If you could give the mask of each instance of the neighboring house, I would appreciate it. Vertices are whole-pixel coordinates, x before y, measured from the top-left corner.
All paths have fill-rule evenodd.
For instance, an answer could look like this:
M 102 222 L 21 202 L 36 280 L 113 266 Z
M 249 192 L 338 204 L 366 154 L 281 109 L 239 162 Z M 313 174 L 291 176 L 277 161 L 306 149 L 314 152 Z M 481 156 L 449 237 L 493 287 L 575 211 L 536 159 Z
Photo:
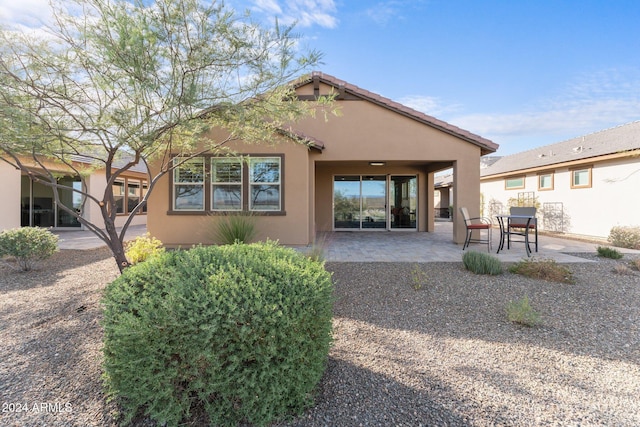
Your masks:
M 0 193 L 2 200 L 0 207 L 0 231 L 21 226 L 36 226 L 57 229 L 66 229 L 83 228 L 77 219 L 56 205 L 52 187 L 33 180 L 29 176 L 2 160 L 0 155 L 0 179 L 3 183 Z M 141 167 L 135 167 L 117 180 L 113 187 L 118 209 L 118 215 L 115 226 L 122 226 L 128 213 L 140 200 L 147 188 L 147 171 Z M 48 170 L 55 172 L 59 183 L 72 188 L 82 189 L 82 179 L 89 193 L 101 200 L 106 186 L 105 170 L 95 169 L 87 176 L 82 178 L 73 172 L 64 164 L 47 161 L 45 163 Z M 70 190 L 58 190 L 61 202 L 79 212 L 82 208 L 82 197 L 77 193 Z M 96 204 L 87 202 L 82 213 L 83 217 L 99 226 L 103 226 L 101 212 Z M 135 217 L 131 224 L 146 224 L 146 207 L 142 212 Z M 88 162 L 79 156 L 76 160 L 76 166 L 80 169 Z M 33 171 L 43 170 L 35 162 L 31 161 Z M 24 164 L 29 164 L 29 160 L 23 159 Z
M 296 128 L 273 138 L 280 143 L 266 145 L 234 144 L 231 148 L 244 156 L 244 160 L 234 157 L 201 156 L 159 181 L 149 199 L 148 231 L 168 246 L 213 242 L 207 231 L 222 213 L 252 212 L 257 218 L 258 237 L 276 239 L 285 244 L 306 245 L 314 241 L 316 233 L 326 231 L 396 230 L 429 232 L 434 230 L 434 173 L 451 167 L 460 191 L 454 191 L 452 204 L 469 207 L 477 215 L 480 197 L 480 156 L 495 152 L 499 146 L 488 140 L 326 74 L 315 72 L 294 86 L 300 100 L 312 100 L 321 95 L 337 94 L 336 102 L 341 112 L 339 117 L 306 118 L 292 126 Z M 460 219 L 454 228 L 453 240 L 462 244 L 465 236 L 464 222 Z M 312 142 L 305 145 L 294 142 L 300 137 Z M 224 131 L 219 129 L 215 132 L 224 138 Z
M 483 198 L 483 214 L 490 216 L 506 212 L 509 206 L 516 204 L 538 207 L 538 217 L 541 230 L 602 238 L 606 238 L 613 226 L 640 226 L 640 120 L 631 123 L 554 144 L 499 158 L 496 162 L 481 170 L 481 190 Z

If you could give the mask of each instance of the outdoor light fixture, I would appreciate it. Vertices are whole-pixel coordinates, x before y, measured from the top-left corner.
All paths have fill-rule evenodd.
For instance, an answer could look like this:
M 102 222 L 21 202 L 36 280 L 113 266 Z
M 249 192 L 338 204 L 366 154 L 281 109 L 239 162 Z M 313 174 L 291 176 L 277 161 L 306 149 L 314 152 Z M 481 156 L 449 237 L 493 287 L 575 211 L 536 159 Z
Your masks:
M 385 162 L 375 161 L 369 162 L 369 165 L 372 166 L 384 166 L 385 164 Z

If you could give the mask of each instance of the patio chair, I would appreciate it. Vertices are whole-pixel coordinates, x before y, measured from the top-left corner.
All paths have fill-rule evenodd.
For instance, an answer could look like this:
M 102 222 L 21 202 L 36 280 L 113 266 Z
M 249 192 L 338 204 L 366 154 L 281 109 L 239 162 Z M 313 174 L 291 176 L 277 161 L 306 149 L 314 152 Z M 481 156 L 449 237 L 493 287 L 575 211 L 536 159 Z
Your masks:
M 510 246 L 511 240 L 511 235 L 525 236 L 530 231 L 534 231 L 534 235 L 535 251 L 538 252 L 538 231 L 536 214 L 537 210 L 535 207 L 510 207 L 510 215 L 523 216 L 532 216 L 533 218 L 529 223 L 528 230 L 527 227 L 527 220 L 524 218 L 514 218 L 510 219 L 507 234 L 508 243 Z
M 471 218 L 466 207 L 461 207 L 460 210 L 464 220 L 467 232 L 466 239 L 463 246 L 463 251 L 468 247 L 470 243 L 486 243 L 488 248 L 488 253 L 491 249 L 491 235 L 492 223 L 490 218 L 482 217 L 475 217 Z M 480 234 L 477 238 L 472 238 L 473 232 L 476 231 Z M 482 238 L 482 230 L 487 230 L 486 238 Z

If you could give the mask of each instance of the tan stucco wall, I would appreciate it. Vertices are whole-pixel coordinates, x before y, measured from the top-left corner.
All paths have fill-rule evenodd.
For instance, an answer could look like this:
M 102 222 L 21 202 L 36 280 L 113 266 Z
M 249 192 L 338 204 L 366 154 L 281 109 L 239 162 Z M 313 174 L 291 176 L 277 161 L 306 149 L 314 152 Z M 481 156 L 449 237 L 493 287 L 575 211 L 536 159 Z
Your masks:
M 284 154 L 283 186 L 285 216 L 262 216 L 258 218 L 259 239 L 276 238 L 283 244 L 304 245 L 312 242 L 316 231 L 332 230 L 333 201 L 332 196 L 334 174 L 373 175 L 418 175 L 418 227 L 420 231 L 432 231 L 434 223 L 434 172 L 453 166 L 462 189 L 450 203 L 469 206 L 471 212 L 477 212 L 479 204 L 479 168 L 480 148 L 474 144 L 410 118 L 377 104 L 363 100 L 336 100 L 340 117 L 330 116 L 327 122 L 323 113 L 319 111 L 315 118 L 308 118 L 292 125 L 295 130 L 314 139 L 325 146 L 321 153 L 290 142 L 273 146 L 236 144 L 231 147 L 242 153 L 255 154 Z M 206 230 L 216 218 L 202 214 L 170 213 L 169 177 L 165 177 L 155 187 L 149 201 L 148 231 L 167 245 L 174 246 L 213 242 Z M 464 224 L 457 220 L 453 237 L 457 243 L 464 242 Z M 297 90 L 299 94 L 313 95 L 313 86 L 308 85 Z M 382 167 L 369 166 L 369 161 L 383 161 L 387 164 Z M 320 94 L 329 94 L 329 86 L 321 85 Z
M 20 227 L 21 215 L 21 193 L 21 172 L 5 162 L 0 160 L 0 181 L 2 184 L 0 187 L 0 199 L 3 203 L 0 203 L 0 231 L 13 228 Z
M 538 216 L 541 229 L 545 227 L 543 207 L 545 203 L 562 202 L 564 211 L 564 232 L 572 234 L 602 238 L 607 238 L 613 226 L 640 226 L 640 198 L 636 196 L 640 187 L 640 159 L 632 157 L 603 162 L 587 163 L 592 165 L 592 187 L 571 189 L 571 174 L 568 166 L 548 169 L 554 173 L 554 189 L 539 191 L 538 185 L 537 171 L 525 174 L 525 189 L 505 190 L 504 178 L 485 179 L 480 183 L 485 202 L 485 211 L 489 212 L 489 204 L 493 201 L 502 203 L 506 209 L 509 198 L 517 198 L 518 192 L 534 192 L 540 205 Z
M 285 215 L 257 215 L 256 220 L 258 234 L 256 240 L 272 239 L 288 245 L 307 245 L 310 241 L 311 219 L 309 197 L 311 189 L 308 156 L 308 148 L 284 138 L 277 138 L 281 142 L 273 145 L 236 143 L 227 145 L 230 150 L 247 154 L 260 155 L 283 154 L 282 186 L 284 193 L 284 207 Z M 150 233 L 168 246 L 181 246 L 186 247 L 200 243 L 207 244 L 214 243 L 210 232 L 221 217 L 204 213 L 178 213 L 168 214 L 171 202 L 169 188 L 170 181 L 168 175 L 156 185 L 149 198 L 147 228 Z M 155 174 L 155 167 L 151 169 Z
M 369 101 L 338 101 L 341 117 L 330 117 L 326 123 L 322 114 L 295 124 L 296 129 L 323 142 L 326 146 L 321 155 L 314 156 L 317 183 L 316 194 L 316 224 L 319 230 L 327 230 L 332 221 L 331 187 L 333 174 L 417 174 L 419 178 L 419 215 L 418 219 L 419 231 L 432 231 L 434 222 L 433 189 L 434 180 L 433 173 L 452 165 L 457 168 L 456 177 L 462 184 L 463 191 L 454 196 L 453 204 L 470 207 L 471 212 L 479 210 L 479 168 L 480 148 L 470 143 L 370 102 Z M 464 240 L 464 224 L 460 219 L 454 228 L 454 241 L 461 244 Z M 368 161 L 387 161 L 385 167 L 369 166 Z M 347 158 L 350 162 L 342 163 Z
M 104 169 L 95 172 L 85 180 L 88 188 L 88 192 L 99 199 L 100 201 L 103 197 L 106 186 L 106 178 Z M 86 207 L 85 218 L 102 228 L 104 228 L 104 223 L 100 209 L 98 205 L 87 200 Z M 144 225 L 147 221 L 147 214 L 139 214 L 135 216 L 130 225 Z M 117 215 L 115 223 L 116 227 L 122 227 L 128 218 L 128 215 Z M 131 173 L 133 174 L 125 175 L 121 178 L 129 177 L 137 179 L 146 179 L 147 177 L 143 174 Z

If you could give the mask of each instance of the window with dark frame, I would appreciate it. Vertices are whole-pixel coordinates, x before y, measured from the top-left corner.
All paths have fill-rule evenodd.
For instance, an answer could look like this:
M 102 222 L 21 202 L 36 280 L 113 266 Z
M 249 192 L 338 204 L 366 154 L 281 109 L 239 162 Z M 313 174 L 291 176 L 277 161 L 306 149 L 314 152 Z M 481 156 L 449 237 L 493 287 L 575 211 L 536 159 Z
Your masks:
M 185 212 L 238 212 L 245 211 L 281 214 L 283 209 L 282 175 L 283 155 L 253 155 L 255 156 L 233 157 L 201 156 L 190 159 L 178 157 L 174 158 L 175 169 L 171 175 L 171 212 L 178 213 Z M 208 184 L 209 189 L 205 191 Z

